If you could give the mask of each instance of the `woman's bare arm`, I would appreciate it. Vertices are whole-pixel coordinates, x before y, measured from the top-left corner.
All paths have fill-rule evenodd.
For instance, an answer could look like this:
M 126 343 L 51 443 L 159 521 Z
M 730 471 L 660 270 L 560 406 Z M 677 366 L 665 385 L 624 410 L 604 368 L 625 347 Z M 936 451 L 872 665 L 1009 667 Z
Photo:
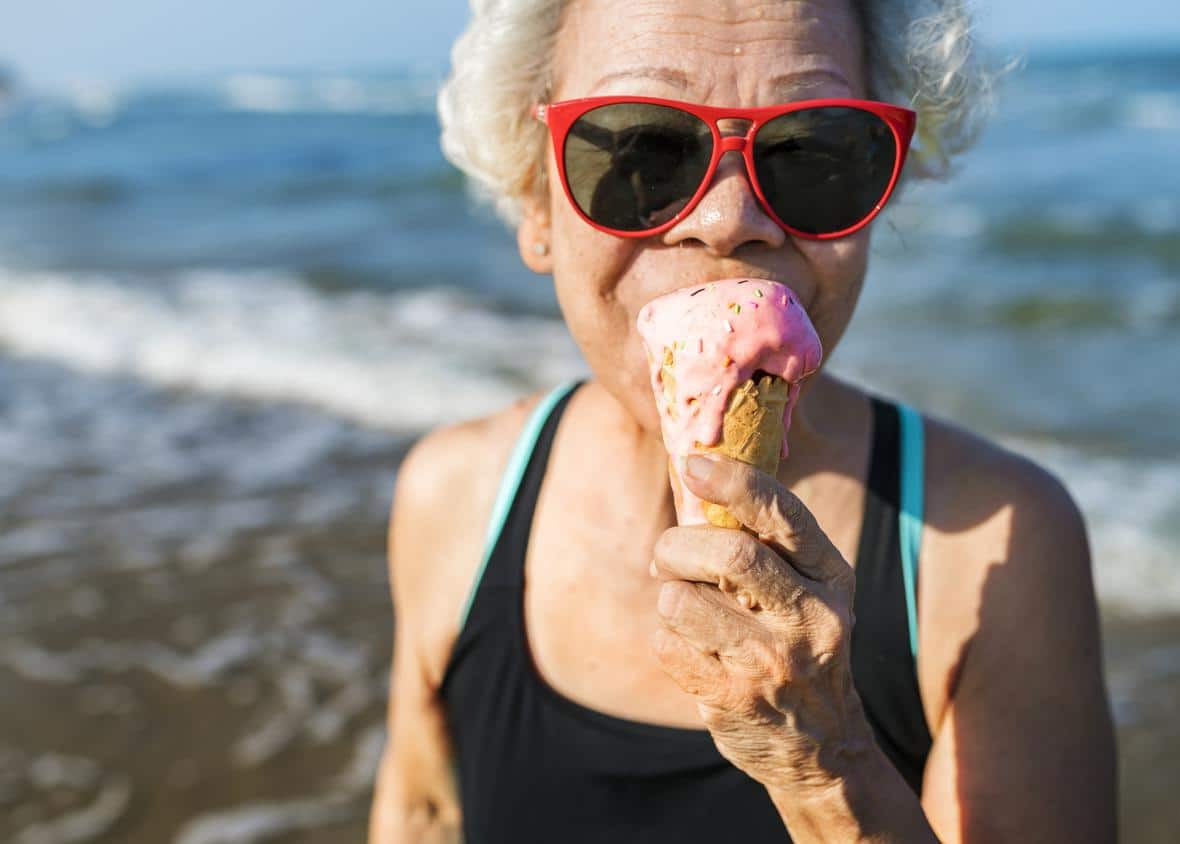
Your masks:
M 437 590 L 446 580 L 439 576 L 440 560 L 447 559 L 452 549 L 438 546 L 450 534 L 434 529 L 441 510 L 437 505 L 442 483 L 449 479 L 454 432 L 441 431 L 424 438 L 408 453 L 399 470 L 388 534 L 389 577 L 394 609 L 394 631 L 387 741 L 376 782 L 369 827 L 369 844 L 450 844 L 461 840 L 461 811 L 452 769 L 450 741 L 438 689 L 445 657 L 440 646 L 439 610 L 451 601 L 441 600 Z
M 939 838 L 945 842 L 1115 842 L 1117 775 L 1114 733 L 1102 671 L 1100 631 L 1084 520 L 1068 492 L 1054 477 L 1028 462 L 1003 478 L 976 475 L 966 495 L 1004 501 L 1008 516 L 995 540 L 982 585 L 976 631 L 968 643 L 956 686 L 936 736 L 926 769 L 923 806 Z
M 461 815 L 456 786 L 453 779 L 448 734 L 441 706 L 434 689 L 428 685 L 408 646 L 404 648 L 405 638 L 396 632 L 388 723 L 388 740 L 377 777 L 369 825 L 369 844 L 450 844 L 461 841 Z
M 487 521 L 513 444 L 540 395 L 519 400 L 494 416 L 439 429 L 423 438 L 410 451 L 400 466 L 390 521 L 388 549 L 390 583 L 394 609 L 394 638 L 387 743 L 377 778 L 370 819 L 369 844 L 437 844 L 461 841 L 461 807 L 453 768 L 451 743 L 439 690 L 459 629 L 459 621 L 481 557 Z

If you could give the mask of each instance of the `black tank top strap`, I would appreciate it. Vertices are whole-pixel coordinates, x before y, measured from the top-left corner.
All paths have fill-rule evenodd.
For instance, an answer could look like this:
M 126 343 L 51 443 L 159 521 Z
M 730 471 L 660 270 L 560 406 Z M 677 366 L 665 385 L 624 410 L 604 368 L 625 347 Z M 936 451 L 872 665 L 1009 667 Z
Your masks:
M 852 666 L 856 684 L 879 744 L 913 788 L 920 793 L 924 764 L 932 743 L 919 692 L 914 658 L 910 646 L 906 591 L 900 549 L 899 523 L 901 462 L 901 441 L 898 405 L 872 395 L 873 449 L 866 487 L 865 509 L 856 565 L 855 622 L 852 635 Z
M 537 501 L 560 419 L 573 394 L 585 381 L 579 380 L 561 384 L 540 401 L 526 422 L 509 459 L 489 521 L 484 557 L 469 591 L 468 601 L 460 621 L 460 631 L 444 674 L 444 687 L 455 665 L 481 636 L 486 636 L 493 630 L 504 631 L 515 628 L 514 609 L 523 590 L 524 560 Z
M 524 432 L 519 445 L 528 451 L 527 461 L 498 536 L 491 545 L 488 565 L 482 580 L 490 585 L 506 585 L 520 587 L 523 583 L 523 568 L 517 551 L 527 546 L 540 489 L 544 479 L 557 429 L 563 413 L 574 393 L 583 382 L 577 381 L 559 388 L 549 395 L 549 401 L 543 400 L 536 410 L 539 415 L 533 419 L 540 424 L 534 440 L 529 441 L 530 431 Z

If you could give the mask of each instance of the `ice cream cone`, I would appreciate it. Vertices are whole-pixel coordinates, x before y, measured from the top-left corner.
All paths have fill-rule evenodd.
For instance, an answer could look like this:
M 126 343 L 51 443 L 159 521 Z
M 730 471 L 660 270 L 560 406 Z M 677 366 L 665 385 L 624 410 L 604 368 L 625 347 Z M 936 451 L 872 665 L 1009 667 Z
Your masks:
M 712 447 L 697 443 L 698 451 L 718 453 L 753 466 L 773 476 L 778 470 L 784 433 L 783 424 L 785 410 L 789 397 L 790 385 L 781 378 L 765 373 L 755 373 L 753 377 L 740 384 L 731 392 L 723 418 L 721 441 Z M 711 502 L 701 501 L 704 518 L 710 524 L 720 527 L 738 529 L 742 524 L 722 506 Z M 666 353 L 661 377 L 666 397 L 674 407 L 675 383 L 671 370 L 673 356 L 670 350 Z M 677 509 L 688 506 L 682 489 L 676 489 Z M 684 484 L 673 467 L 672 475 L 676 486 Z
M 721 443 L 703 450 L 718 453 L 751 465 L 772 476 L 776 475 L 779 465 L 784 432 L 783 427 L 784 412 L 789 396 L 789 385 L 780 378 L 767 374 L 749 379 L 732 391 L 723 420 L 723 430 Z M 720 527 L 739 528 L 741 524 L 724 507 L 705 501 L 705 516 L 709 523 Z
M 681 480 L 688 454 L 720 453 L 774 475 L 787 451 L 786 433 L 801 381 L 819 368 L 823 348 L 805 310 L 790 288 L 770 280 L 736 278 L 677 290 L 653 300 L 642 308 L 636 320 L 646 353 L 665 446 L 669 454 L 669 472 L 679 525 L 710 524 L 734 529 L 742 526 L 723 506 L 701 500 Z

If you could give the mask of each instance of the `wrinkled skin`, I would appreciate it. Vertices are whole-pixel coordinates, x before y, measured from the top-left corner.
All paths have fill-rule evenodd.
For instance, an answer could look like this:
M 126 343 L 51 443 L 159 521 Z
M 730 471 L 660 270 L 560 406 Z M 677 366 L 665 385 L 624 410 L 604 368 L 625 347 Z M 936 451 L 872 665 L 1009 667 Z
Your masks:
M 634 325 L 638 310 L 649 300 L 677 288 L 710 280 L 745 275 L 778 279 L 796 290 L 830 356 L 851 319 L 865 276 L 872 225 L 836 241 L 813 241 L 789 236 L 762 211 L 749 185 L 741 156 L 733 151 L 722 158 L 710 189 L 691 214 L 662 235 L 633 240 L 594 230 L 578 216 L 561 191 L 551 145 L 547 156 L 547 195 L 528 202 L 526 217 L 518 232 L 522 258 L 534 271 L 552 274 L 563 315 L 596 378 L 646 431 L 659 431 L 642 347 Z M 576 0 L 569 6 L 556 49 L 552 101 L 614 93 L 659 96 L 717 106 L 757 107 L 799 99 L 866 96 L 859 22 L 849 2 L 718 2 L 714 0 Z M 684 73 L 686 89 L 663 79 L 615 75 L 636 67 L 663 65 Z M 775 91 L 767 81 L 783 74 L 799 74 Z M 746 125 L 738 121 L 722 121 L 723 134 L 736 133 Z M 531 246 L 539 241 L 549 246 L 548 254 L 540 257 Z
M 825 787 L 845 774 L 871 750 L 871 736 L 852 682 L 849 657 L 854 587 L 853 571 L 799 499 L 763 472 L 727 458 L 690 458 L 686 483 L 703 498 L 723 503 L 749 531 L 727 530 L 704 526 L 677 527 L 664 532 L 655 549 L 652 572 L 663 580 L 657 608 L 665 624 L 652 638 L 656 657 L 682 688 L 698 697 L 701 716 L 725 758 L 767 786 L 787 791 Z
M 778 480 L 725 460 L 713 483 L 691 482 L 701 497 L 722 504 L 757 535 L 709 527 L 671 528 L 658 542 L 653 569 L 664 581 L 657 608 L 664 625 L 651 642 L 658 662 L 680 687 L 696 697 L 701 715 L 724 756 L 769 788 L 828 787 L 873 744 L 852 680 L 849 656 L 853 572 L 804 505 Z M 871 226 L 836 241 L 812 241 L 789 236 L 764 213 L 753 194 L 740 155 L 726 153 L 706 195 L 690 215 L 662 235 L 633 240 L 599 232 L 581 220 L 563 195 L 550 148 L 547 193 L 528 201 L 518 235 L 522 259 L 538 273 L 552 273 L 565 320 L 595 375 L 632 426 L 658 448 L 659 424 L 635 319 L 640 308 L 654 297 L 687 285 L 741 275 L 778 279 L 793 288 L 808 312 L 829 358 L 852 317 L 865 276 Z M 865 96 L 861 32 L 850 2 L 719 2 L 715 0 L 575 0 L 568 8 L 556 49 L 552 101 L 611 93 L 659 96 L 718 106 L 757 107 L 794 99 Z M 793 417 L 792 451 L 817 452 L 827 424 L 810 393 L 823 394 L 826 378 L 821 372 L 807 381 Z M 683 74 L 683 87 L 669 74 L 627 75 L 628 70 L 656 64 Z M 740 132 L 746 124 L 726 120 L 722 133 Z M 793 75 L 775 89 L 768 81 L 779 75 Z M 543 255 L 532 247 L 538 242 L 549 246 Z

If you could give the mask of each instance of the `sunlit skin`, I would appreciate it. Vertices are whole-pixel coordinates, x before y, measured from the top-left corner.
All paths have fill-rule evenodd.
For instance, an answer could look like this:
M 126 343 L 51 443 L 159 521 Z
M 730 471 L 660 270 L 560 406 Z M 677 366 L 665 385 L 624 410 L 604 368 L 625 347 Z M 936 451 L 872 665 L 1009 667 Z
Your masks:
M 680 688 L 694 694 L 702 720 L 712 730 L 722 753 L 757 780 L 787 789 L 801 783 L 829 784 L 847 765 L 862 764 L 873 742 L 850 679 L 847 642 L 850 633 L 851 569 L 834 547 L 830 548 L 830 594 L 825 602 L 812 592 L 789 608 L 769 597 L 778 584 L 766 584 L 761 591 L 764 613 L 739 612 L 736 589 L 718 574 L 722 561 L 757 553 L 747 534 L 697 528 L 667 530 L 655 548 L 656 569 L 667 578 L 656 605 L 664 624 L 650 637 L 656 658 Z M 794 238 L 774 223 L 757 202 L 740 156 L 731 152 L 722 159 L 709 192 L 685 219 L 662 235 L 643 240 L 616 237 L 588 227 L 557 189 L 533 205 L 520 232 L 522 248 L 532 239 L 549 244 L 547 256 L 529 258 L 534 271 L 552 273 L 564 317 L 603 390 L 615 400 L 621 427 L 635 426 L 634 445 L 654 457 L 663 453 L 644 352 L 634 326 L 639 309 L 652 298 L 677 288 L 732 276 L 753 275 L 781 280 L 796 290 L 830 356 L 851 317 L 864 280 L 871 228 L 832 242 Z M 710 17 L 692 4 L 579 3 L 572 6 L 558 46 L 552 89 L 553 100 L 621 93 L 666 97 L 719 106 L 757 107 L 794 99 L 865 96 L 859 24 L 848 3 L 713 4 Z M 795 719 L 824 729 L 807 739 L 766 729 L 759 714 L 773 709 L 774 681 L 796 671 L 827 683 L 803 684 Z M 835 426 L 827 424 L 813 391 L 825 389 L 816 377 L 800 400 L 791 436 L 795 453 L 821 453 Z M 820 672 L 809 665 L 787 665 L 773 642 L 801 636 L 809 638 L 808 660 L 835 659 Z M 722 640 L 746 643 L 736 652 L 712 657 Z M 802 534 L 802 526 L 764 525 L 765 533 Z M 651 56 L 659 56 L 662 70 L 628 74 L 630 70 L 652 66 Z M 549 154 L 548 184 L 557 186 L 556 160 Z M 742 121 L 726 121 L 722 133 L 743 131 Z M 831 544 L 819 530 L 808 550 Z M 799 568 L 820 567 L 820 559 L 795 559 Z M 789 567 L 776 557 L 785 581 Z M 760 589 L 745 583 L 744 594 Z
M 790 455 L 775 478 L 725 460 L 709 480 L 686 480 L 701 497 L 723 504 L 755 533 L 676 526 L 663 443 L 635 318 L 646 301 L 680 287 L 735 276 L 770 277 L 792 286 L 811 318 L 830 362 L 852 317 L 866 277 L 872 225 L 840 240 L 814 241 L 786 235 L 757 204 L 739 154 L 726 154 L 704 198 L 688 216 L 662 235 L 631 240 L 596 231 L 567 204 L 550 150 L 544 191 L 526 197 L 517 241 L 524 264 L 553 281 L 564 318 L 592 370 L 593 379 L 573 397 L 559 428 L 535 515 L 525 566 L 525 627 L 536 670 L 558 693 L 616 717 L 709 730 L 722 754 L 764 786 L 795 841 L 1106 841 L 1113 831 L 1113 738 L 1103 685 L 1085 529 L 1069 494 L 1043 469 L 964 430 L 927 416 L 926 524 L 920 554 L 918 679 L 927 726 L 934 738 L 921 797 L 912 793 L 876 744 L 853 686 L 848 652 L 855 563 L 871 434 L 868 395 L 824 370 L 808 379 L 792 416 Z M 458 631 L 457 620 L 482 556 L 484 529 L 509 452 L 537 395 L 488 418 L 435 431 L 416 446 L 400 469 L 391 522 L 391 570 L 396 617 L 390 736 L 374 801 L 372 842 L 456 841 L 462 812 L 451 777 L 449 741 L 437 690 Z M 850 1 L 573 0 L 556 43 L 550 101 L 603 94 L 650 95 L 719 106 L 753 107 L 800 99 L 867 96 L 860 24 Z
M 633 324 L 644 303 L 669 290 L 717 278 L 747 275 L 783 280 L 798 293 L 830 357 L 852 316 L 865 278 L 871 226 L 835 242 L 790 237 L 763 212 L 750 186 L 739 153 L 724 155 L 709 191 L 690 215 L 662 235 L 647 239 L 621 238 L 597 231 L 578 216 L 558 187 L 556 165 L 551 149 L 547 161 L 549 192 L 540 202 L 529 202 L 529 215 L 519 230 L 522 257 L 536 272 L 552 273 L 564 318 L 598 380 L 643 431 L 659 431 L 642 348 Z M 848 3 L 648 3 L 598 2 L 572 4 L 558 42 L 551 95 L 553 101 L 606 94 L 630 94 L 663 97 L 719 106 L 756 107 L 798 99 L 866 96 L 860 27 Z M 791 436 L 801 452 L 816 452 L 816 441 L 832 430 L 822 417 L 821 401 L 800 401 Z M 684 88 L 666 74 L 633 76 L 627 71 L 655 66 L 683 74 Z M 731 120 L 722 124 L 723 134 L 739 133 L 747 124 Z M 538 240 L 549 245 L 549 253 L 542 257 L 529 247 Z M 824 391 L 818 376 L 807 383 L 805 391 Z M 768 81 L 781 76 L 790 77 L 773 88 Z M 660 449 L 658 438 L 651 436 L 647 447 Z

